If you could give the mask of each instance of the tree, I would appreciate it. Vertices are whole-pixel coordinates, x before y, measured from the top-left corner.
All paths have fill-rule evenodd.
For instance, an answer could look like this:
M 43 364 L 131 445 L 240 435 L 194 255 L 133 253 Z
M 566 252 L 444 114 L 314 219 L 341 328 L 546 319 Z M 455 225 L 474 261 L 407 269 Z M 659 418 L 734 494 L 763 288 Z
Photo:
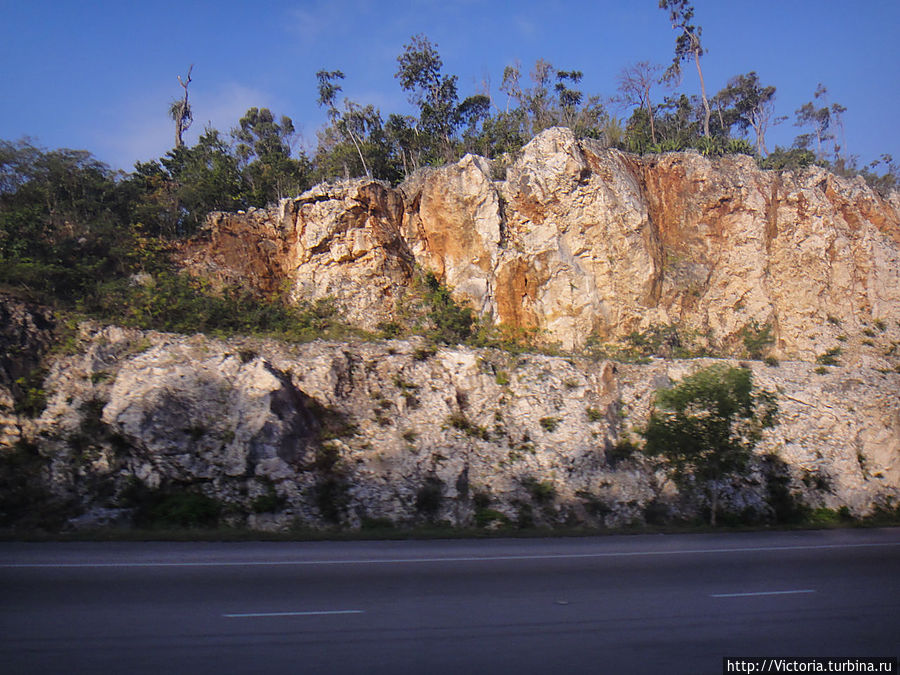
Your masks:
M 764 156 L 768 152 L 765 142 L 765 135 L 769 125 L 773 122 L 777 123 L 785 118 L 774 118 L 774 101 L 776 88 L 772 86 L 761 86 L 757 72 L 752 72 L 732 77 L 725 88 L 714 97 L 725 106 L 733 106 L 734 116 L 732 123 L 736 123 L 744 132 L 751 128 L 754 130 L 757 155 Z
M 666 470 L 681 489 L 705 492 L 710 508 L 710 524 L 715 526 L 720 494 L 724 481 L 745 471 L 752 457 L 752 450 L 760 439 L 762 430 L 773 425 L 777 408 L 773 393 L 754 391 L 751 370 L 716 364 L 686 377 L 673 387 L 656 391 L 655 408 L 642 434 L 646 442 L 645 449 L 648 455 L 662 459 Z
M 347 111 L 347 115 L 342 115 L 339 111 L 336 104 L 336 96 L 342 89 L 335 81 L 345 77 L 341 70 L 329 71 L 322 70 L 317 72 L 319 97 L 318 104 L 327 108 L 332 125 L 342 133 L 349 137 L 356 149 L 366 176 L 371 178 L 371 174 L 367 165 L 360 146 L 360 141 L 353 129 L 365 128 L 371 117 L 360 113 L 360 108 L 348 100 L 344 100 Z
M 416 131 L 428 137 L 430 149 L 428 160 L 450 161 L 454 158 L 453 137 L 459 122 L 458 107 L 457 77 L 442 75 L 443 62 L 436 48 L 425 36 L 420 34 L 412 37 L 410 43 L 404 46 L 404 51 L 398 58 L 398 70 L 395 75 L 404 91 L 408 92 L 410 102 L 419 107 L 419 117 Z
M 711 109 L 707 98 L 704 80 L 699 58 L 705 53 L 701 41 L 702 28 L 691 23 L 694 15 L 694 9 L 688 0 L 659 0 L 659 7 L 669 12 L 669 17 L 673 28 L 680 31 L 675 43 L 675 55 L 672 64 L 666 72 L 667 79 L 677 79 L 680 75 L 682 62 L 690 58 L 694 60 L 700 81 L 702 100 L 705 112 L 704 123 L 704 136 L 710 138 L 709 122 L 711 115 Z
M 180 148 L 183 144 L 183 134 L 190 126 L 193 120 L 192 111 L 188 99 L 188 86 L 192 80 L 191 76 L 193 65 L 192 63 L 184 80 L 182 80 L 180 74 L 177 78 L 184 91 L 182 99 L 172 101 L 169 110 L 169 115 L 175 123 L 175 147 Z
M 229 146 L 215 129 L 207 128 L 194 146 L 174 148 L 157 161 L 139 162 L 124 184 L 130 195 L 132 222 L 141 223 L 144 232 L 164 238 L 189 236 L 194 233 L 211 211 L 233 211 L 244 207 L 243 193 L 245 188 L 236 157 L 231 153 Z
M 834 138 L 828 133 L 832 120 L 832 112 L 826 101 L 824 106 L 817 107 L 819 99 L 824 99 L 827 95 L 827 89 L 823 84 L 819 83 L 814 93 L 813 101 L 807 102 L 795 111 L 796 119 L 794 126 L 801 127 L 811 127 L 813 132 L 799 135 L 794 142 L 795 147 L 804 149 L 808 148 L 814 138 L 816 142 L 816 155 L 819 160 L 824 159 L 823 144 Z M 842 106 L 840 112 L 845 110 Z
M 621 101 L 628 105 L 636 106 L 646 109 L 650 127 L 651 141 L 654 145 L 657 142 L 651 93 L 652 86 L 660 83 L 660 76 L 661 66 L 642 61 L 623 69 L 618 76 L 618 90 L 621 95 Z
M 231 131 L 231 135 L 237 143 L 236 152 L 240 167 L 249 186 L 245 200 L 251 205 L 260 207 L 291 194 L 297 194 L 305 187 L 308 170 L 308 163 L 302 154 L 297 160 L 291 158 L 291 141 L 295 131 L 292 120 L 284 115 L 277 122 L 270 109 L 253 107 L 239 120 L 239 126 Z

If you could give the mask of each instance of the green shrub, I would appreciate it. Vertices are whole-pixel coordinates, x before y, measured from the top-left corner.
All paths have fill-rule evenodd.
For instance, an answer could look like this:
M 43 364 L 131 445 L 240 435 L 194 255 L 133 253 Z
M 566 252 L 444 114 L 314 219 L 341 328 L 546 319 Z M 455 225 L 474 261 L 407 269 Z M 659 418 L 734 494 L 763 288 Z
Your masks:
M 121 497 L 123 505 L 135 507 L 134 524 L 138 527 L 154 529 L 177 528 L 213 528 L 217 526 L 222 509 L 221 503 L 205 495 L 174 486 L 160 489 L 151 489 L 138 482 L 134 482 Z
M 431 328 L 429 332 L 429 337 L 439 343 L 455 345 L 467 342 L 472 337 L 475 320 L 475 315 L 471 308 L 460 305 L 452 297 L 450 289 L 440 283 L 432 272 L 427 272 L 424 278 L 425 301 L 428 308 L 427 315 Z
M 755 360 L 762 359 L 766 350 L 775 342 L 771 325 L 767 324 L 760 326 L 755 320 L 741 329 L 741 335 L 748 357 Z
M 47 393 L 43 386 L 48 371 L 44 368 L 34 368 L 26 376 L 16 379 L 12 388 L 14 400 L 14 411 L 18 414 L 33 418 L 39 417 L 47 406 Z
M 349 503 L 349 486 L 343 475 L 327 473 L 318 477 L 313 489 L 316 506 L 325 520 L 336 524 L 341 521 Z
M 556 496 L 557 492 L 555 486 L 549 481 L 540 481 L 533 477 L 526 477 L 521 483 L 531 496 L 534 501 L 539 504 L 549 504 Z
M 415 505 L 416 509 L 419 513 L 424 515 L 431 521 L 438 512 L 442 505 L 444 497 L 443 492 L 444 485 L 442 480 L 436 476 L 430 474 L 416 492 Z
M 461 412 L 453 412 L 447 419 L 447 424 L 451 427 L 459 430 L 474 438 L 485 440 L 490 440 L 490 434 L 484 427 L 471 423 L 465 415 Z
M 252 501 L 251 506 L 252 511 L 257 514 L 264 513 L 272 513 L 280 511 L 285 505 L 287 500 L 284 495 L 280 495 L 275 491 L 274 487 L 270 485 L 266 494 L 258 496 Z
M 434 345 L 428 344 L 428 345 L 417 347 L 412 354 L 415 361 L 425 361 L 436 355 L 437 350 Z
M 480 528 L 488 527 L 494 523 L 498 523 L 502 526 L 510 525 L 510 519 L 505 514 L 493 509 L 482 507 L 475 510 L 474 518 L 476 526 Z
M 47 466 L 47 459 L 42 456 L 35 445 L 20 440 L 13 447 L 0 450 L 0 527 L 20 526 L 25 527 L 47 527 L 54 529 L 62 525 L 65 519 L 54 499 L 45 487 L 44 472 Z
M 597 496 L 588 491 L 580 490 L 576 493 L 576 497 L 581 500 L 584 507 L 588 514 L 596 518 L 602 518 L 612 513 L 613 509 L 605 502 Z
M 605 414 L 601 411 L 591 407 L 588 407 L 586 410 L 587 417 L 590 422 L 596 422 L 601 421 L 605 419 Z
M 842 349 L 839 347 L 835 347 L 816 357 L 816 363 L 825 366 L 834 366 L 839 365 L 838 358 L 842 353 Z
M 380 530 L 393 529 L 395 526 L 394 522 L 385 517 L 363 517 L 361 520 L 361 530 Z
M 775 170 L 779 171 L 784 170 L 797 171 L 812 165 L 816 162 L 815 154 L 809 150 L 796 148 L 786 149 L 776 145 L 776 149 L 765 157 L 758 160 L 759 166 L 764 169 Z
M 614 445 L 606 449 L 605 454 L 606 461 L 609 466 L 614 469 L 623 462 L 631 458 L 637 453 L 639 449 L 637 445 L 627 437 L 621 437 Z
M 559 425 L 561 420 L 556 417 L 544 417 L 539 420 L 539 422 L 542 428 L 549 432 L 553 432 L 557 429 Z

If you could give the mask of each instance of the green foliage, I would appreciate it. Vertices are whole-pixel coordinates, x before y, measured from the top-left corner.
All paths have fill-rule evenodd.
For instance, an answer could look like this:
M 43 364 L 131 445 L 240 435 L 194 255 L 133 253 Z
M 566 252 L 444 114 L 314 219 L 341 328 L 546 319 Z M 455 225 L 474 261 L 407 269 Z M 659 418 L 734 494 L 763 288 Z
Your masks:
M 541 331 L 535 328 L 512 326 L 505 324 L 497 325 L 483 321 L 478 323 L 477 329 L 468 343 L 474 346 L 499 349 L 514 354 L 537 351 L 546 349 L 547 345 L 541 343 Z
M 483 440 L 490 440 L 490 434 L 484 427 L 474 424 L 461 412 L 456 412 L 447 417 L 447 424 L 451 427 L 460 430 L 470 437 Z
M 816 163 L 816 158 L 813 152 L 802 148 L 797 148 L 785 149 L 777 145 L 775 150 L 769 154 L 764 158 L 758 159 L 759 166 L 764 169 L 780 171 L 798 171 L 803 169 Z
M 14 411 L 18 414 L 33 418 L 39 417 L 46 407 L 47 401 L 47 393 L 43 387 L 47 372 L 45 368 L 40 367 L 31 370 L 26 376 L 16 379 L 12 388 L 14 399 Z
M 339 474 L 326 473 L 318 478 L 313 488 L 314 499 L 317 507 L 325 520 L 332 523 L 339 523 L 342 519 L 349 503 L 349 485 L 345 477 Z
M 700 336 L 677 325 L 654 325 L 643 331 L 634 331 L 624 337 L 624 345 L 613 345 L 599 346 L 592 340 L 588 341 L 587 350 L 598 356 L 627 361 L 639 361 L 644 358 L 652 356 L 667 358 L 691 358 L 709 354 Z
M 415 505 L 417 511 L 431 520 L 436 516 L 442 506 L 444 497 L 443 492 L 444 483 L 441 479 L 434 475 L 429 475 L 416 492 Z
M 428 337 L 438 343 L 454 345 L 464 343 L 472 337 L 475 320 L 475 315 L 471 308 L 460 305 L 452 297 L 450 289 L 440 283 L 432 272 L 428 272 L 424 278 L 424 298 L 428 308 L 427 315 L 430 326 Z
M 839 347 L 834 347 L 821 354 L 816 357 L 816 363 L 817 363 L 823 366 L 834 366 L 839 365 L 838 357 L 842 354 L 842 349 Z
M 555 417 L 544 417 L 539 420 L 539 422 L 542 428 L 549 432 L 555 431 L 558 427 L 561 420 Z
M 653 411 L 643 432 L 646 455 L 660 459 L 669 474 L 681 488 L 705 491 L 710 501 L 711 523 L 715 524 L 721 482 L 745 470 L 752 456 L 752 449 L 761 437 L 762 429 L 773 426 L 777 407 L 772 393 L 754 392 L 751 370 L 717 364 L 698 371 L 668 389 L 657 390 L 655 401 L 657 409 Z
M 281 510 L 284 506 L 287 500 L 284 495 L 280 495 L 275 491 L 274 487 L 270 485 L 266 494 L 254 498 L 251 504 L 251 508 L 254 513 L 273 513 Z
M 543 505 L 548 504 L 554 500 L 557 494 L 555 486 L 549 481 L 540 481 L 533 477 L 527 477 L 521 481 L 522 486 L 527 490 L 534 502 Z
M 744 326 L 740 333 L 748 357 L 755 360 L 759 360 L 763 358 L 768 347 L 775 343 L 771 325 L 767 323 L 761 327 L 755 319 L 749 324 Z
M 135 480 L 119 495 L 122 506 L 134 508 L 133 520 L 136 527 L 152 529 L 181 528 L 212 528 L 217 526 L 222 510 L 221 503 L 205 495 L 175 485 L 157 489 L 149 488 L 139 481 Z
M 620 437 L 613 446 L 607 448 L 605 452 L 605 458 L 608 465 L 613 469 L 617 467 L 623 462 L 633 457 L 639 450 L 638 446 L 627 437 Z
M 485 507 L 481 507 L 476 509 L 474 516 L 475 523 L 477 527 L 482 528 L 493 526 L 497 524 L 502 527 L 510 524 L 510 519 L 504 514 L 494 509 Z
M 122 188 L 129 194 L 131 202 L 130 222 L 142 223 L 146 232 L 162 237 L 170 238 L 187 236 L 194 233 L 210 211 L 233 211 L 247 206 L 247 188 L 236 157 L 215 129 L 207 129 L 194 147 L 181 146 L 170 151 L 160 160 L 136 164 L 134 172 L 122 183 Z
M 590 422 L 596 422 L 604 420 L 606 417 L 605 413 L 597 409 L 590 407 L 586 408 L 586 414 Z
M 47 466 L 47 461 L 33 444 L 21 441 L 9 448 L 0 449 L 0 527 L 43 528 L 57 529 L 65 520 L 64 512 L 45 488 L 44 473 Z
M 237 144 L 235 151 L 248 187 L 244 195 L 249 205 L 262 207 L 281 198 L 299 194 L 307 184 L 308 162 L 302 154 L 299 159 L 291 158 L 291 143 L 294 133 L 293 121 L 286 115 L 277 120 L 269 109 L 252 107 L 247 111 L 231 134 Z

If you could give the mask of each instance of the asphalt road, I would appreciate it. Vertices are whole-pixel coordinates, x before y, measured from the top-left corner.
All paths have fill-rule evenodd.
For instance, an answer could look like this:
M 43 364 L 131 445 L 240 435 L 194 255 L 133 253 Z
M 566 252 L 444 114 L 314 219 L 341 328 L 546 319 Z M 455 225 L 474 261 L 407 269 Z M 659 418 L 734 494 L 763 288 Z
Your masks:
M 207 543 L 154 543 L 0 544 L 0 673 L 9 673 L 721 673 L 723 656 L 897 656 L 900 651 L 900 529 L 756 534 L 619 536 L 602 538 L 474 541 L 213 544 Z

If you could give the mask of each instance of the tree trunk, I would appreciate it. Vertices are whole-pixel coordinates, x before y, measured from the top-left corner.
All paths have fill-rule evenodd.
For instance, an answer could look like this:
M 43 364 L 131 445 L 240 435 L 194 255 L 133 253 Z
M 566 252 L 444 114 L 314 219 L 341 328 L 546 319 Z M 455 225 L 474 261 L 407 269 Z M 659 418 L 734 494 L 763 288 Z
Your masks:
M 183 108 L 179 106 L 179 111 L 176 118 L 175 123 L 175 148 L 179 148 L 183 146 Z
M 656 140 L 655 132 L 654 115 L 652 105 L 648 94 L 647 99 L 647 103 L 648 111 L 651 133 L 651 139 L 653 144 L 655 145 L 657 141 Z
M 714 527 L 716 526 L 716 517 L 718 505 L 719 495 L 719 491 L 718 486 L 712 487 L 711 502 L 710 526 Z
M 711 111 L 707 97 L 705 88 L 705 84 L 700 64 L 700 59 L 699 50 L 694 49 L 695 62 L 700 80 L 702 99 L 705 111 L 704 124 L 704 134 L 708 139 L 710 135 L 709 126 L 709 122 L 711 115 Z
M 357 151 L 363 167 L 366 177 L 371 177 L 371 175 L 364 158 L 359 145 L 352 131 L 348 127 L 347 131 Z

